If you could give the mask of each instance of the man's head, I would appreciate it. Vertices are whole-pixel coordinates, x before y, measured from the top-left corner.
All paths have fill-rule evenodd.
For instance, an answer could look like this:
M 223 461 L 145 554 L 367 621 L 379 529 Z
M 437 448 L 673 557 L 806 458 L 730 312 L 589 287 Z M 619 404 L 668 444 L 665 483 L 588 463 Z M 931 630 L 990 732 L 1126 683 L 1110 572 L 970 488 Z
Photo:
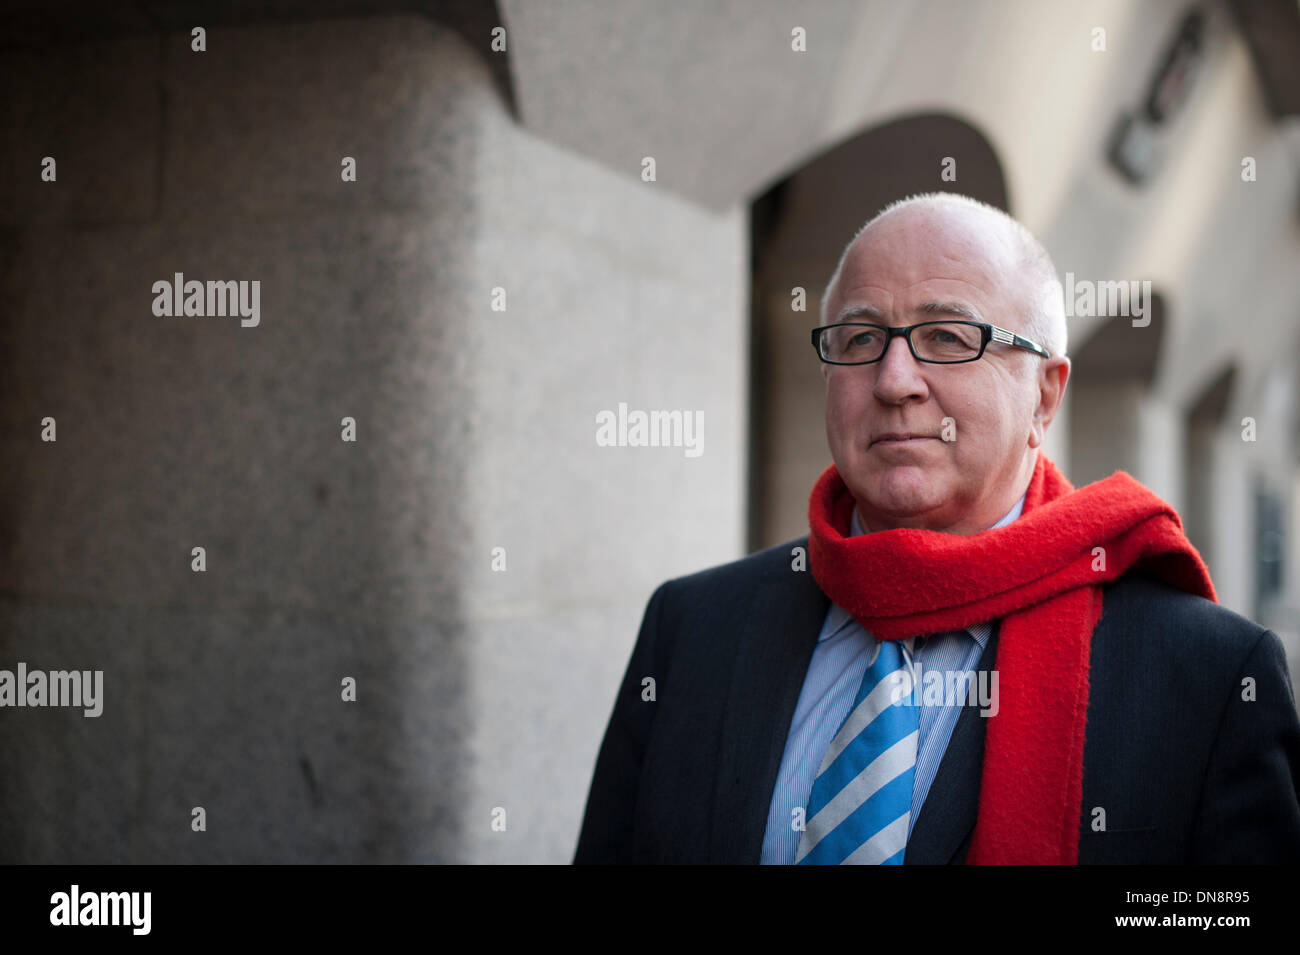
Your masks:
M 893 339 L 879 362 L 862 365 L 821 365 L 827 384 L 826 430 L 836 467 L 857 502 L 858 516 L 867 531 L 907 526 L 967 535 L 988 528 L 1005 514 L 1026 490 L 1039 446 L 1063 396 L 1069 373 L 1062 291 L 1049 255 L 1029 232 L 1001 211 L 961 196 L 934 193 L 893 204 L 864 226 L 846 249 L 822 299 L 822 325 L 850 320 L 897 327 L 944 319 L 964 319 L 993 324 L 1037 343 L 1052 353 L 1050 359 L 1001 342 L 991 342 L 980 360 L 948 365 L 917 362 L 904 340 Z

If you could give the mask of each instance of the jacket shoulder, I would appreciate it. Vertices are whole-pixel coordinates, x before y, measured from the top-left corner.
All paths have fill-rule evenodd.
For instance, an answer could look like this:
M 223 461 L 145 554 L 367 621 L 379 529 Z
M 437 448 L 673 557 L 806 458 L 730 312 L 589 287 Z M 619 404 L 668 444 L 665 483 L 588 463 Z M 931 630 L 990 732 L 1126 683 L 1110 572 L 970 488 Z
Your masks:
M 1300 809 L 1295 796 L 1300 779 L 1300 731 L 1283 647 L 1274 632 L 1220 605 L 1135 572 L 1104 586 L 1102 616 L 1092 636 L 1079 855 L 1080 861 L 1109 863 L 1294 862 L 1300 849 Z M 1105 807 L 1110 829 L 1094 831 L 1089 807 Z
M 1219 659 L 1244 658 L 1268 631 L 1265 627 L 1209 599 L 1182 591 L 1154 577 L 1132 572 L 1103 587 L 1103 613 L 1098 628 L 1118 626 L 1148 641 L 1173 644 L 1189 654 L 1213 657 Z
M 680 595 L 687 596 L 751 592 L 756 589 L 766 589 L 776 584 L 788 582 L 795 573 L 811 580 L 811 573 L 807 571 L 807 555 L 808 537 L 804 536 L 769 547 L 733 561 L 718 565 L 672 579 L 662 584 L 660 590 L 671 590 Z
M 814 633 L 830 604 L 807 567 L 807 536 L 770 547 L 739 559 L 669 580 L 660 585 L 650 602 L 659 606 L 661 627 L 672 633 L 709 635 L 711 643 L 721 633 L 764 625 L 778 618 L 794 625 L 811 627 Z

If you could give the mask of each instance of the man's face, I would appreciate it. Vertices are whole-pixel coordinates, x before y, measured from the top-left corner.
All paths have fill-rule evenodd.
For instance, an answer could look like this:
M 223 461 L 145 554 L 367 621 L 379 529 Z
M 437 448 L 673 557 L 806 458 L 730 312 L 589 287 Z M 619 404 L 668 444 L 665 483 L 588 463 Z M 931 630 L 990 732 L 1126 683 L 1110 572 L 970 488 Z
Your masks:
M 867 531 L 908 526 L 968 535 L 989 527 L 1009 511 L 1028 485 L 1037 448 L 1063 394 L 1069 367 L 1067 358 L 1042 359 L 1025 350 L 992 342 L 979 361 L 948 365 L 919 363 L 904 340 L 895 338 L 879 363 L 855 366 L 822 365 L 827 384 L 826 428 L 829 446 L 838 470 L 856 500 L 860 520 Z M 975 210 L 904 208 L 888 215 L 859 237 L 848 255 L 827 304 L 827 321 L 864 321 L 893 327 L 966 316 L 945 310 L 965 309 L 981 320 L 1022 334 L 1032 291 L 1017 284 L 1018 252 L 994 219 Z M 866 306 L 877 313 L 841 319 L 843 310 Z

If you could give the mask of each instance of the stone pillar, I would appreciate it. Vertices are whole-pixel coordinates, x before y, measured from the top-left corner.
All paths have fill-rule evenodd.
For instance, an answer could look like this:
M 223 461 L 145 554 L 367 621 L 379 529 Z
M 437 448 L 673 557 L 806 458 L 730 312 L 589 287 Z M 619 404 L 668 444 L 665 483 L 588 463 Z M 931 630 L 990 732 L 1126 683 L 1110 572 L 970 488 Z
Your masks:
M 1075 486 L 1080 487 L 1108 476 L 1118 469 L 1131 470 L 1139 454 L 1141 410 L 1145 392 L 1143 383 L 1128 379 L 1080 381 L 1070 386 L 1072 393 L 1069 421 L 1071 470 L 1068 475 Z
M 1212 509 L 1214 547 L 1209 566 L 1220 604 L 1246 616 L 1254 615 L 1255 561 L 1254 504 L 1250 460 L 1243 448 L 1240 425 L 1230 415 L 1216 439 L 1211 486 L 1214 505 Z
M 6 382 L 2 432 L 0 667 L 103 670 L 103 715 L 51 709 L 7 710 L 0 721 L 0 862 L 248 862 L 565 861 L 571 854 L 596 747 L 646 599 L 659 580 L 738 555 L 742 543 L 745 349 L 743 215 L 707 213 L 625 173 L 606 169 L 528 135 L 512 119 L 479 52 L 454 33 L 417 16 L 211 28 L 203 54 L 182 33 L 136 36 L 9 55 L 3 68 L 9 111 L 3 220 Z M 688 458 L 681 448 L 597 448 L 595 414 L 618 405 L 704 411 L 704 455 Z M 153 282 L 186 279 L 260 282 L 260 319 L 154 315 Z M 39 181 L 45 155 L 57 159 L 57 181 Z M 44 417 L 56 419 L 57 442 L 41 441 Z M 356 159 L 356 182 L 342 180 L 344 157 Z M 342 700 L 343 679 L 356 679 L 356 702 Z M 206 570 L 193 571 L 193 547 L 205 548 Z M 207 831 L 192 830 L 194 808 L 204 808 Z M 494 547 L 504 547 L 505 571 L 493 570 Z M 499 286 L 508 309 L 491 308 Z
M 1070 441 L 1071 429 L 1071 411 L 1074 400 L 1074 388 L 1067 382 L 1066 391 L 1056 416 L 1045 435 L 1042 450 L 1073 483 Z
M 1184 420 L 1180 410 L 1156 393 L 1148 393 L 1137 407 L 1137 428 L 1135 477 L 1180 512 L 1184 508 L 1185 432 Z

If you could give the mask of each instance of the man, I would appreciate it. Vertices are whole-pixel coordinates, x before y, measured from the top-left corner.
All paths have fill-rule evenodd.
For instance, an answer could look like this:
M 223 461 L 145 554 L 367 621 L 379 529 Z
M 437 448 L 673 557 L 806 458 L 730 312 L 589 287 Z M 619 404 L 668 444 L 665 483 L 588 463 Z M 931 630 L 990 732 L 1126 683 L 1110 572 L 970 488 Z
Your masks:
M 847 247 L 823 297 L 821 325 L 812 334 L 826 382 L 826 431 L 833 461 L 812 492 L 809 537 L 663 585 L 652 596 L 600 750 L 575 862 L 862 863 L 1171 863 L 1300 861 L 1300 730 L 1280 642 L 1274 634 L 1217 605 L 1209 575 L 1170 507 L 1123 472 L 1076 491 L 1040 450 L 1070 378 L 1062 292 L 1049 256 L 1030 234 L 1002 212 L 963 197 L 930 194 L 894 204 L 866 225 Z

